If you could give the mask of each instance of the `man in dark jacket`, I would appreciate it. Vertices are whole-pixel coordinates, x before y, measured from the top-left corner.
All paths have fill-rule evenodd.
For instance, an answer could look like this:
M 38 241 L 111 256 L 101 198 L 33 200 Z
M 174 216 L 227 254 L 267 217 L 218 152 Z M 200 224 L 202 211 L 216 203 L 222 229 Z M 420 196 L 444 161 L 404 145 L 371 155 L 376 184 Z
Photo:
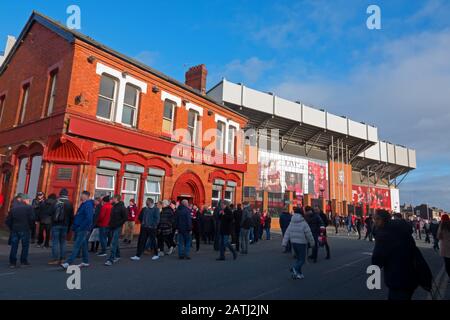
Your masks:
M 412 236 L 412 230 L 404 220 L 391 220 L 389 213 L 385 210 L 378 210 L 374 217 L 374 221 L 376 229 L 375 244 L 372 257 L 372 264 L 384 269 L 384 281 L 389 290 L 389 300 L 411 300 L 413 294 L 418 285 L 417 277 L 414 271 L 413 261 L 415 246 L 415 242 Z
M 215 231 L 214 242 L 214 249 L 215 251 L 219 251 L 220 249 L 220 213 L 222 205 L 223 200 L 219 200 L 218 204 L 217 205 L 214 209 L 213 215 L 214 217 L 214 227 Z
M 22 245 L 22 250 L 20 260 L 22 266 L 30 266 L 28 259 L 28 255 L 30 242 L 31 228 L 34 226 L 35 220 L 33 208 L 30 204 L 30 198 L 26 195 L 20 195 L 21 201 L 17 201 L 10 211 L 6 220 L 6 224 L 9 228 L 11 233 L 10 240 L 11 247 L 9 259 L 10 268 L 16 268 L 17 260 L 17 254 L 19 243 L 20 241 Z
M 309 257 L 309 260 L 310 259 L 315 263 L 317 262 L 318 252 L 319 241 L 318 240 L 320 233 L 320 229 L 324 224 L 321 218 L 320 217 L 320 210 L 316 209 L 314 210 L 310 207 L 307 206 L 305 209 L 306 214 L 305 215 L 305 219 L 310 227 L 313 236 L 315 241 L 315 245 L 312 249 L 312 253 Z
M 35 219 L 34 226 L 32 226 L 31 231 L 31 244 L 34 244 L 36 240 L 36 223 L 39 222 L 40 211 L 44 205 L 45 201 L 45 194 L 42 192 L 37 192 L 35 200 L 34 198 L 31 205 L 33 207 Z
M 44 246 L 45 248 L 49 248 L 50 235 L 51 225 L 51 218 L 57 198 L 55 194 L 48 195 L 48 197 L 40 207 L 37 218 L 39 222 L 38 242 L 37 245 L 38 248 Z M 44 232 L 45 234 L 45 243 L 44 240 Z
M 253 234 L 253 243 L 259 242 L 258 241 L 260 236 L 261 226 L 261 216 L 258 209 L 257 209 L 255 213 L 253 214 L 252 218 Z
M 432 235 L 433 239 L 433 248 L 435 251 L 439 251 L 439 240 L 437 236 L 438 231 L 440 223 L 439 225 L 439 222 L 434 218 L 433 218 L 430 224 L 430 231 Z
M 160 219 L 158 227 L 158 240 L 159 256 L 165 256 L 164 248 L 164 244 L 166 244 L 169 250 L 167 254 L 171 255 L 176 246 L 173 240 L 172 232 L 173 228 L 174 220 L 174 213 L 172 209 L 168 200 L 164 200 L 162 203 L 162 208 L 160 216 Z
M 188 207 L 189 204 L 187 200 L 183 200 L 179 206 L 176 211 L 176 228 L 178 232 L 178 249 L 179 259 L 185 259 L 189 260 L 191 259 L 189 254 L 191 245 L 191 240 L 192 222 L 191 211 Z
M 113 207 L 112 207 L 110 219 L 109 224 L 109 228 L 112 234 L 111 251 L 110 257 L 108 259 L 105 263 L 106 266 L 111 266 L 116 263 L 120 260 L 120 256 L 119 239 L 123 226 L 128 219 L 128 213 L 126 208 L 122 200 L 121 195 L 115 195 L 112 200 Z
M 238 203 L 237 208 L 233 213 L 234 217 L 234 226 L 233 224 L 234 230 L 235 241 L 236 247 L 236 251 L 239 252 L 240 246 L 240 233 L 242 216 L 243 212 L 241 204 L 239 204 Z
M 234 218 L 233 213 L 229 206 L 227 202 L 224 201 L 221 206 L 221 211 L 219 212 L 220 216 L 220 256 L 217 260 L 221 261 L 225 260 L 225 249 L 227 248 L 233 253 L 233 258 L 235 261 L 237 257 L 237 253 L 234 249 L 230 242 L 230 238 L 233 228 L 233 222 Z
M 156 260 L 159 259 L 156 238 L 157 229 L 160 222 L 160 212 L 159 207 L 155 206 L 154 201 L 151 197 L 146 200 L 146 207 L 144 207 L 139 215 L 138 219 L 141 224 L 140 234 L 139 235 L 137 252 L 135 256 L 130 259 L 134 261 L 139 261 L 146 247 L 148 241 L 150 240 L 150 247 L 153 251 L 153 255 L 152 260 Z
M 286 210 L 282 212 L 279 219 L 280 226 L 282 233 L 282 237 L 284 238 L 285 233 L 291 221 L 292 215 Z M 291 252 L 291 245 L 290 240 L 285 248 L 284 253 L 288 253 Z
M 371 214 L 365 219 L 364 223 L 365 221 L 366 230 L 366 234 L 364 240 L 369 239 L 370 242 L 374 241 L 373 240 L 373 221 L 372 214 Z
M 68 193 L 67 189 L 61 189 L 59 196 L 54 206 L 51 217 L 52 223 L 52 228 L 51 232 L 52 236 L 52 260 L 48 263 L 52 265 L 62 264 L 66 257 L 66 248 L 67 234 L 73 222 L 74 218 L 74 210 L 72 202 L 68 199 Z
M 241 228 L 240 232 L 240 236 L 241 254 L 248 254 L 249 238 L 250 229 L 252 226 L 252 211 L 249 202 L 244 202 L 244 209 L 243 209 L 241 218 L 240 223 Z
M 88 238 L 90 230 L 92 225 L 94 210 L 94 201 L 90 199 L 90 193 L 87 191 L 83 191 L 81 197 L 81 204 L 78 210 L 73 222 L 72 229 L 75 235 L 72 254 L 61 266 L 62 268 L 66 269 L 74 262 L 78 255 L 81 249 L 82 255 L 82 263 L 78 266 L 83 267 L 89 267 L 88 244 Z

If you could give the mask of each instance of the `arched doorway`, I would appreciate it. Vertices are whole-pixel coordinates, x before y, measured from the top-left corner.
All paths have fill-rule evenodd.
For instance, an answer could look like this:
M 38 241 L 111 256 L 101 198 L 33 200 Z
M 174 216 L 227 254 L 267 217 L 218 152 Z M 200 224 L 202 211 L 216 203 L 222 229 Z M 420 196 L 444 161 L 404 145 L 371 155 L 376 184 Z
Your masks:
M 190 201 L 190 202 L 199 206 L 203 205 L 205 202 L 205 190 L 202 182 L 200 178 L 194 173 L 190 171 L 187 171 L 180 176 L 175 183 L 172 193 L 172 199 L 179 201 L 186 199 Z

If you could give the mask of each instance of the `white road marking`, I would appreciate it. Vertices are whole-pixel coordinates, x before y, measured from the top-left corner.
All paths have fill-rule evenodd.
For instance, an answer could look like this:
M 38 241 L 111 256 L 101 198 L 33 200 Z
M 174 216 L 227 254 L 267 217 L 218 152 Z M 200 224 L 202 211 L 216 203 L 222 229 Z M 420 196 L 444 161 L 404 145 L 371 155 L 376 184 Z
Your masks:
M 351 266 L 355 264 L 368 259 L 370 257 L 363 257 L 365 258 L 358 259 L 349 263 L 343 265 L 339 267 L 329 270 L 323 274 L 328 274 Z
M 6 276 L 15 275 L 16 273 L 17 272 L 13 272 L 9 273 L 4 273 L 0 274 L 0 276 Z
M 278 288 L 262 293 L 256 296 L 249 299 L 250 300 L 255 300 L 263 296 L 274 293 L 282 289 L 281 287 L 279 288 Z

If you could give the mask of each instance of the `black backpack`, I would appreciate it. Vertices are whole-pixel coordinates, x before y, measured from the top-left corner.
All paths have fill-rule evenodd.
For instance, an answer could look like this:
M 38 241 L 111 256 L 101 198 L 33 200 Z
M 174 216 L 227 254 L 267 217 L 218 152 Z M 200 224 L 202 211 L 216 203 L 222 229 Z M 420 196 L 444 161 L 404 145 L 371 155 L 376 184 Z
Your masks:
M 64 223 L 65 221 L 65 210 L 64 202 L 60 200 L 58 200 L 55 205 L 55 209 L 53 217 L 53 223 Z

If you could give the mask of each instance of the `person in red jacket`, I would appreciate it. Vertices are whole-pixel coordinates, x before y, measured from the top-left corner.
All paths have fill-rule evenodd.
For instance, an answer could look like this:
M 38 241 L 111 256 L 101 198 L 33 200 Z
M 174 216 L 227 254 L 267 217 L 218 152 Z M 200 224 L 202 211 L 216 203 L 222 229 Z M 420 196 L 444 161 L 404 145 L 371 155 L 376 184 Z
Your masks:
M 107 252 L 107 239 L 109 230 L 108 225 L 109 227 L 110 218 L 112 207 L 109 196 L 105 196 L 103 199 L 103 204 L 98 218 L 97 225 L 99 228 L 99 234 L 101 250 L 97 255 L 101 257 L 103 257 L 107 255 L 106 250 Z
M 123 242 L 126 243 L 131 244 L 131 243 L 133 239 L 135 223 L 138 212 L 138 209 L 134 199 L 129 200 L 129 205 L 127 209 L 128 216 L 128 220 L 125 224 L 124 231 L 124 238 Z

